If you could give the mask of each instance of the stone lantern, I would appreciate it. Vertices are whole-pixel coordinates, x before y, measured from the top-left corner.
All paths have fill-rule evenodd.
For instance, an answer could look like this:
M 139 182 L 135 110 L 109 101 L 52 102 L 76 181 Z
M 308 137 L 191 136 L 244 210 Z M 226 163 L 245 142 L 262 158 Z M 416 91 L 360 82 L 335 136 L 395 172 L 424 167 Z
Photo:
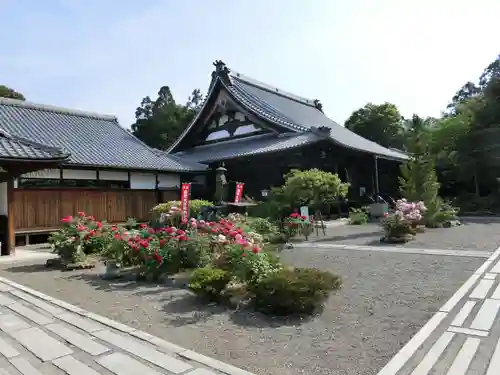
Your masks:
M 227 169 L 222 165 L 216 169 L 216 178 L 215 195 L 214 199 L 216 203 L 221 203 L 226 201 L 227 199 L 227 184 L 228 186 L 226 175 Z

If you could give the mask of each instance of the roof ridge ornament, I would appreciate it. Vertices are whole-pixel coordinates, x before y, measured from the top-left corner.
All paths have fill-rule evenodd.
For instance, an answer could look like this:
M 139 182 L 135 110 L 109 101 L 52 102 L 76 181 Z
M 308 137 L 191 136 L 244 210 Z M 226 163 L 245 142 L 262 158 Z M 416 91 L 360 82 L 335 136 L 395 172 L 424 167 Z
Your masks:
M 313 102 L 314 105 L 316 109 L 317 109 L 322 112 L 323 112 L 323 107 L 319 99 L 315 99 Z
M 230 85 L 231 83 L 229 76 L 230 70 L 222 60 L 216 60 L 213 64 L 215 67 L 215 71 L 212 72 L 212 78 L 214 79 L 218 77 L 226 84 Z

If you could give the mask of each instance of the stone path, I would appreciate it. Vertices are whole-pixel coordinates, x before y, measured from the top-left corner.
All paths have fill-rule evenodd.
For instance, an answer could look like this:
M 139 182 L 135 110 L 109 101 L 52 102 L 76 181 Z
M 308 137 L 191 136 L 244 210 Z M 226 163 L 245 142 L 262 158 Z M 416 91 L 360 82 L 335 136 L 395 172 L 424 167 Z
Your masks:
M 167 374 L 200 375 L 226 374 L 233 375 L 252 375 L 251 373 L 183 348 L 146 333 L 55 299 L 31 289 L 0 277 L 0 355 L 0 375 L 63 375 L 154 375 Z
M 498 314 L 500 307 L 500 247 L 485 262 L 426 324 L 392 359 L 377 375 L 435 375 L 439 374 L 448 375 L 500 375 L 500 318 Z

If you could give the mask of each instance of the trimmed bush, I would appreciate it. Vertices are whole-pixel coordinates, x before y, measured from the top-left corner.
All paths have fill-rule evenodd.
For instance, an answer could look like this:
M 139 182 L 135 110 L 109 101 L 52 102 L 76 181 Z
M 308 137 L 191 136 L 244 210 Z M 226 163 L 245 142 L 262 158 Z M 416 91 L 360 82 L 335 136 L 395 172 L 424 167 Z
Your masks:
M 261 280 L 253 289 L 256 307 L 263 312 L 273 314 L 282 315 L 312 313 L 322 307 L 330 292 L 340 288 L 341 284 L 341 278 L 328 272 L 316 269 L 302 268 L 284 269 L 275 273 L 270 274 Z
M 192 274 L 189 283 L 189 289 L 196 294 L 209 299 L 210 300 L 217 300 L 228 284 L 231 278 L 231 274 L 223 269 L 206 267 L 197 269 Z

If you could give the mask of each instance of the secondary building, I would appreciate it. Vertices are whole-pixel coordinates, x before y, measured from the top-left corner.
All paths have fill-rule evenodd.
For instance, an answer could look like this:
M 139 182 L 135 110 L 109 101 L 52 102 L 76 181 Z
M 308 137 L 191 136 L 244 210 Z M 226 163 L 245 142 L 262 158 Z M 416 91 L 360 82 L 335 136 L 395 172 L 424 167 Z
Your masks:
M 129 217 L 146 219 L 151 208 L 160 201 L 179 199 L 179 188 L 182 181 L 196 180 L 208 167 L 195 162 L 184 161 L 175 156 L 167 155 L 147 146 L 118 124 L 117 117 L 31 103 L 17 100 L 0 98 L 0 214 L 5 225 L 0 232 L 7 230 L 4 254 L 14 247 L 16 234 L 23 237 L 35 233 L 45 233 L 60 225 L 61 217 L 83 211 L 110 222 L 124 222 Z

